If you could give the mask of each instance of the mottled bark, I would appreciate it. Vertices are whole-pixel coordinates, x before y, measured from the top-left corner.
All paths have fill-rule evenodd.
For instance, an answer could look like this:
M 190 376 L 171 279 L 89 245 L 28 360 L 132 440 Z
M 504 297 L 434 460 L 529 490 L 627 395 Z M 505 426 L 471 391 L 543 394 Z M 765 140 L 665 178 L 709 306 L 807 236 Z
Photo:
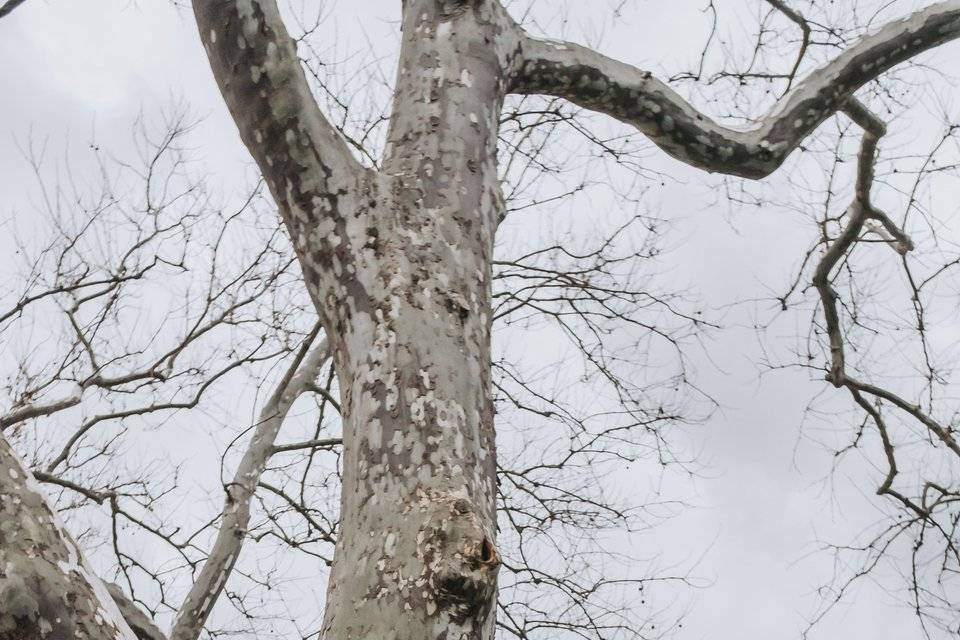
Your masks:
M 506 92 L 551 94 L 630 123 L 680 161 L 708 170 L 756 178 L 770 174 L 824 119 L 845 106 L 858 88 L 902 61 L 960 35 L 960 0 L 936 4 L 868 35 L 796 85 L 752 130 L 737 130 L 711 121 L 651 74 L 577 45 L 532 39 L 511 21 L 498 0 L 404 0 L 403 39 L 386 155 L 380 173 L 362 167 L 316 105 L 274 0 L 194 0 L 199 30 L 215 76 L 243 140 L 257 162 L 285 220 L 332 348 L 340 384 L 344 431 L 341 521 L 323 626 L 325 639 L 372 638 L 489 640 L 493 634 L 498 558 L 495 537 L 495 442 L 490 387 L 490 283 L 493 240 L 503 209 L 496 164 L 497 126 Z M 0 639 L 132 639 L 134 635 L 27 472 L 0 437 Z M 173 631 L 177 640 L 195 639 L 239 551 L 249 516 L 249 500 L 279 426 L 280 410 L 293 400 L 276 397 L 276 413 L 262 425 L 229 490 L 220 537 Z M 0 421 L 0 427 L 81 402 L 79 393 L 52 405 L 21 408 Z M 857 388 L 910 411 L 900 398 L 857 382 Z M 141 638 L 158 635 L 144 615 L 136 629 Z M 0 4 L 1 18 L 24 0 Z M 842 374 L 842 353 L 837 349 L 836 371 Z
M 947 0 L 886 25 L 843 50 L 834 60 L 814 71 L 797 84 L 752 129 L 742 130 L 722 126 L 697 110 L 654 74 L 608 57 L 589 48 L 570 43 L 523 38 L 523 63 L 510 89 L 518 93 L 559 96 L 591 110 L 602 112 L 636 127 L 667 153 L 687 164 L 709 171 L 760 179 L 776 170 L 805 137 L 841 108 L 856 90 L 891 68 L 916 55 L 960 36 L 960 0 Z
M 325 339 L 308 351 L 318 332 L 314 331 L 262 409 L 251 439 L 231 482 L 223 488 L 226 494 L 217 537 L 199 574 L 181 606 L 170 634 L 170 640 L 197 640 L 240 554 L 250 520 L 250 504 L 267 463 L 274 452 L 274 443 L 286 416 L 296 400 L 310 388 L 328 358 L 329 346 Z
M 504 209 L 495 165 L 498 121 L 509 61 L 510 22 L 495 3 L 419 1 L 405 5 L 402 45 L 382 181 L 389 196 L 377 209 L 364 246 L 357 239 L 357 276 L 364 289 L 341 303 L 335 331 L 343 338 L 336 357 L 343 396 L 345 441 L 341 537 L 332 571 L 324 627 L 324 638 L 492 638 L 498 557 L 495 548 L 495 447 L 490 382 L 490 291 L 493 236 Z
M 329 312 L 338 297 L 352 260 L 344 241 L 349 231 L 356 234 L 363 224 L 362 215 L 376 199 L 370 174 L 354 160 L 341 136 L 325 119 L 311 94 L 297 55 L 296 46 L 287 33 L 274 0 L 195 0 L 194 6 L 199 32 L 216 79 L 242 139 L 256 161 L 277 204 L 298 253 L 309 290 L 328 330 Z M 348 211 L 356 214 L 348 218 L 341 213 Z
M 101 581 L 93 574 L 76 543 L 69 535 L 56 512 L 46 500 L 39 486 L 11 449 L 5 438 L 0 435 L 0 640 L 137 640 Z

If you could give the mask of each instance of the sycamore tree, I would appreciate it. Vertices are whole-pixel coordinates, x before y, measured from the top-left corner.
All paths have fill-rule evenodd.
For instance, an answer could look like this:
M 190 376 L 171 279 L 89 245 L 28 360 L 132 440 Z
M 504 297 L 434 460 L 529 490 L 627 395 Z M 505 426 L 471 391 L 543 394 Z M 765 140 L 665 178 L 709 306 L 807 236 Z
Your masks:
M 224 99 L 278 209 L 318 323 L 285 331 L 252 311 L 249 322 L 270 326 L 253 350 L 222 354 L 239 368 L 263 358 L 288 362 L 226 491 L 215 538 L 200 561 L 192 556 L 193 537 L 175 542 L 194 580 L 168 637 L 178 640 L 197 639 L 234 566 L 249 526 L 251 499 L 265 489 L 309 522 L 312 541 L 332 546 L 326 604 L 312 638 L 492 638 L 498 629 L 522 638 L 563 633 L 584 637 L 639 637 L 653 633 L 591 609 L 591 596 L 608 583 L 579 584 L 573 575 L 542 570 L 525 557 L 524 529 L 586 525 L 614 514 L 583 485 L 575 493 L 541 473 L 625 454 L 606 439 L 631 441 L 633 431 L 652 433 L 648 444 L 665 463 L 673 461 L 658 426 L 675 418 L 668 404 L 616 375 L 618 356 L 594 347 L 616 322 L 635 323 L 672 346 L 682 330 L 668 331 L 623 308 L 654 307 L 697 327 L 703 322 L 672 307 L 670 297 L 632 289 L 625 264 L 643 255 L 611 256 L 612 241 L 585 255 L 562 245 L 504 260 L 495 256 L 498 229 L 518 206 L 525 182 L 545 175 L 543 126 L 581 121 L 582 111 L 608 115 L 682 163 L 709 172 L 756 181 L 775 173 L 798 149 L 826 152 L 828 182 L 809 212 L 819 231 L 788 290 L 774 299 L 785 310 L 811 295 L 813 322 L 799 362 L 849 397 L 860 424 L 850 443 L 837 446 L 838 457 L 877 443 L 878 491 L 895 509 L 887 527 L 866 543 L 835 550 L 863 560 L 826 598 L 828 605 L 906 538 L 909 599 L 928 635 L 936 629 L 957 633 L 958 510 L 956 425 L 949 411 L 948 365 L 939 364 L 929 334 L 929 295 L 958 262 L 948 251 L 920 253 L 921 239 L 936 245 L 936 233 L 908 228 L 916 217 L 935 228 L 914 187 L 902 216 L 881 209 L 874 192 L 894 179 L 878 171 L 878 154 L 888 127 L 876 108 L 896 101 L 897 83 L 887 72 L 960 35 L 960 2 L 940 2 L 880 25 L 854 13 L 846 30 L 813 5 L 805 12 L 777 0 L 762 3 L 756 45 L 710 69 L 711 34 L 698 69 L 667 80 L 576 43 L 543 39 L 531 8 L 490 0 L 405 0 L 402 5 L 400 50 L 387 114 L 368 120 L 367 136 L 385 127 L 383 145 L 372 144 L 339 119 L 350 103 L 325 83 L 305 37 L 292 38 L 276 3 L 269 0 L 194 0 L 198 31 Z M 139 272 L 183 266 L 173 254 L 159 262 L 144 259 L 88 281 L 82 265 L 55 271 L 39 292 L 28 288 L 3 321 L 39 300 L 67 294 L 66 325 L 75 334 L 65 362 L 70 375 L 26 376 L 3 423 L 0 618 L 0 638 L 121 638 L 161 636 L 121 591 L 107 591 L 33 480 L 56 485 L 123 513 L 124 484 L 97 492 L 57 473 L 71 459 L 71 440 L 40 472 L 12 452 L 7 431 L 79 403 L 88 389 L 104 394 L 170 382 L 176 357 L 135 364 L 137 349 L 104 359 L 88 335 L 115 315 L 113 293 Z M 535 311 L 569 330 L 616 396 L 624 422 L 599 435 L 564 411 L 564 398 L 543 395 L 491 355 L 493 323 Z M 558 459 L 508 466 L 498 448 L 495 399 L 581 429 Z M 295 495 L 261 478 L 273 454 L 336 449 L 340 508 L 329 522 L 319 522 L 308 491 Z M 674 87 L 730 83 L 734 99 L 756 84 L 773 100 L 765 114 L 734 113 L 749 125 L 723 124 L 693 106 Z M 274 443 L 287 410 L 305 392 L 339 413 L 339 434 L 285 445 Z M 236 309 L 262 301 L 263 286 L 284 278 L 288 265 L 280 259 L 264 274 L 243 270 L 211 303 L 218 327 L 236 323 Z M 904 327 L 920 344 L 919 384 L 891 382 L 870 343 Z M 905 281 L 909 314 L 888 313 L 890 288 L 874 291 L 860 266 L 868 249 L 897 264 Z M 953 144 L 956 126 L 947 119 L 941 143 L 921 159 L 901 157 L 916 185 L 933 172 L 942 149 Z M 504 584 L 521 591 L 553 588 L 570 597 L 571 606 L 555 610 L 529 599 L 519 615 Z M 79 320 L 87 286 L 103 299 L 104 320 Z M 771 48 L 770 33 L 795 33 L 794 52 L 785 65 Z M 189 367 L 181 375 L 199 390 L 220 371 Z M 60 401 L 44 401 L 44 392 L 69 378 L 77 387 Z M 615 158 L 633 161 L 618 143 L 593 135 L 590 140 Z M 842 128 L 829 148 L 816 137 L 826 122 Z M 847 187 L 832 182 L 845 160 L 856 166 Z M 185 219 L 176 216 L 155 234 L 182 234 Z M 187 331 L 171 349 L 187 349 L 196 338 Z M 752 189 L 737 182 L 737 198 L 749 202 Z M 51 255 L 71 255 L 77 243 L 68 241 Z M 856 130 L 860 145 L 851 153 L 846 142 Z M 497 542 L 504 528 L 512 534 L 509 546 Z M 271 303 L 269 317 L 276 319 L 284 305 Z M 127 373 L 105 375 L 118 362 Z

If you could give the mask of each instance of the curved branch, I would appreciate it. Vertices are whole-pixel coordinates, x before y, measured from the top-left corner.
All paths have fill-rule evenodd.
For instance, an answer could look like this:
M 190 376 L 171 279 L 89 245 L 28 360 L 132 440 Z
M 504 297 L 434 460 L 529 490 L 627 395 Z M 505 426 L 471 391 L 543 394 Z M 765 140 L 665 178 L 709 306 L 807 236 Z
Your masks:
M 0 19 L 10 14 L 14 10 L 27 0 L 8 0 L 0 6 Z
M 719 124 L 699 111 L 653 74 L 576 44 L 524 38 L 521 47 L 522 61 L 511 88 L 513 93 L 550 95 L 563 98 L 583 107 L 606 114 L 636 127 L 669 155 L 703 170 L 759 179 L 775 171 L 808 134 L 847 103 L 855 91 L 884 72 L 918 54 L 960 36 L 960 0 L 945 0 L 889 24 L 857 41 L 829 63 L 810 73 L 772 107 L 771 111 L 751 129 L 739 129 Z

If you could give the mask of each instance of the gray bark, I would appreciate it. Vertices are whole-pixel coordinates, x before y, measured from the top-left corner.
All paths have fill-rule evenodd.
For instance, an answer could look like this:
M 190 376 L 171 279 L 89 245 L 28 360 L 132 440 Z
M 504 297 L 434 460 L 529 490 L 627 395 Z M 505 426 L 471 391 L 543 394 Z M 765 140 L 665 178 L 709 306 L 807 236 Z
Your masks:
M 497 2 L 409 1 L 404 6 L 403 40 L 387 154 L 380 174 L 363 169 L 350 157 L 343 142 L 319 115 L 274 2 L 198 2 L 194 3 L 200 32 L 224 97 L 289 226 L 307 282 L 331 342 L 340 386 L 344 428 L 341 530 L 333 563 L 324 623 L 325 638 L 492 638 L 498 557 L 495 548 L 495 452 L 490 381 L 490 281 L 493 235 L 504 210 L 495 165 L 499 113 L 516 45 L 513 25 Z
M 855 91 L 887 70 L 923 52 L 960 36 L 960 0 L 943 1 L 886 25 L 845 49 L 832 61 L 813 72 L 796 85 L 752 128 L 743 130 L 722 126 L 697 110 L 653 74 L 576 44 L 523 37 L 523 68 L 514 78 L 511 91 L 527 94 L 547 94 L 564 98 L 589 109 L 605 113 L 637 128 L 664 151 L 687 164 L 710 171 L 757 179 L 773 173 L 794 149 L 826 119 L 842 108 Z
M 360 292 L 340 302 L 336 332 L 344 338 L 337 362 L 343 396 L 345 445 L 341 535 L 331 574 L 323 638 L 492 638 L 498 557 L 495 548 L 495 450 L 490 380 L 490 291 L 493 238 L 504 209 L 496 169 L 497 130 L 511 48 L 510 23 L 494 3 L 439 3 L 431 1 L 407 2 L 387 151 L 380 180 L 389 196 L 372 211 L 368 229 L 353 240 Z

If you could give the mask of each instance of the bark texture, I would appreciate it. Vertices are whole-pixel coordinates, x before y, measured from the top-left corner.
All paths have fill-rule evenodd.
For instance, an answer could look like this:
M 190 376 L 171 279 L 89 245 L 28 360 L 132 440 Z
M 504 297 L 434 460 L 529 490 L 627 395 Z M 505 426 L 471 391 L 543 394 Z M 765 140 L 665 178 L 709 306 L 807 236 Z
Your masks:
M 510 89 L 519 93 L 554 95 L 599 112 L 605 113 L 637 128 L 668 154 L 690 165 L 710 171 L 757 179 L 773 173 L 804 138 L 843 106 L 855 91 L 887 70 L 923 52 L 960 36 L 960 0 L 947 0 L 887 24 L 842 51 L 834 60 L 809 74 L 788 93 L 753 128 L 741 130 L 720 125 L 688 103 L 668 85 L 648 72 L 573 43 L 523 38 L 523 63 Z
M 498 557 L 495 548 L 495 447 L 490 382 L 490 291 L 493 236 L 503 211 L 495 163 L 498 120 L 508 59 L 509 24 L 492 3 L 427 1 L 407 3 L 403 24 L 403 39 L 382 182 L 388 198 L 372 211 L 366 237 L 353 238 L 356 274 L 362 290 L 338 302 L 334 331 L 344 339 L 337 353 L 338 374 L 343 394 L 345 444 L 342 513 L 342 536 L 332 569 L 324 630 L 324 638 L 492 638 Z
M 69 535 L 56 512 L 46 500 L 39 486 L 11 449 L 5 438 L 0 437 L 0 564 L 0 640 L 137 640 L 102 582 L 91 571 L 75 541 Z

